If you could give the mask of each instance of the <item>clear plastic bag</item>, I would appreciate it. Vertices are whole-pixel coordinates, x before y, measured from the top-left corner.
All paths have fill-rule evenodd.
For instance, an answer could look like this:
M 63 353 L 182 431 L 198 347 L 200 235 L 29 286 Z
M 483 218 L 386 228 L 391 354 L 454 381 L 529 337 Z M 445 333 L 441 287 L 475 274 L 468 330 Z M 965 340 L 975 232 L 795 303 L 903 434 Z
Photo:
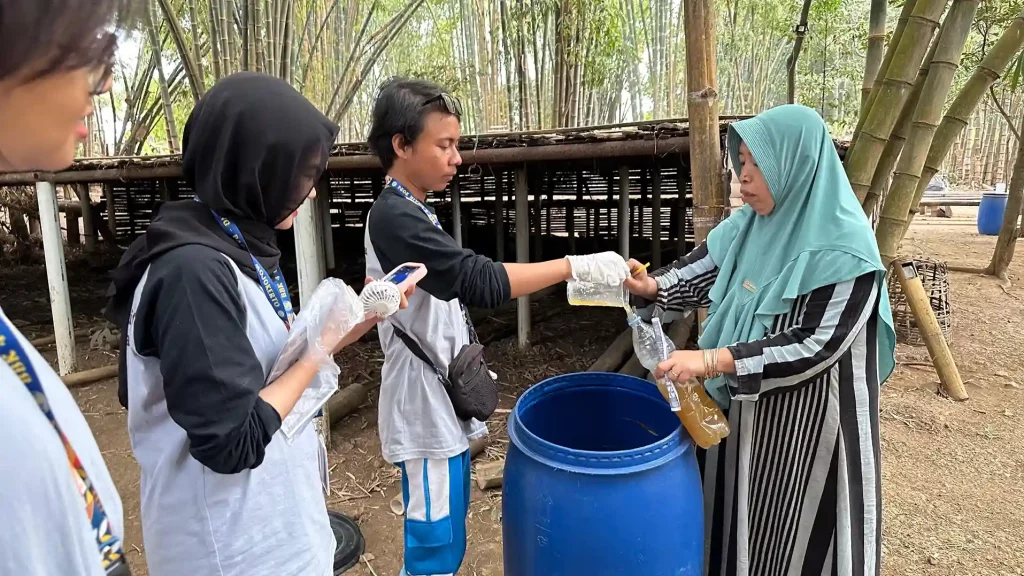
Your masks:
M 730 427 L 727 419 L 717 404 L 707 393 L 701 383 L 694 379 L 690 379 L 685 382 L 674 383 L 667 378 L 663 378 L 655 383 L 695 443 L 705 449 L 718 444 L 730 433 Z M 631 314 L 628 320 L 633 332 L 634 349 L 642 365 L 653 373 L 660 362 L 668 358 L 670 354 L 676 350 L 675 344 L 665 335 L 659 318 L 653 318 L 650 325 L 646 324 L 637 314 Z
M 283 419 L 281 429 L 286 439 L 290 442 L 301 428 L 307 424 L 338 389 L 339 368 L 330 352 L 334 345 L 325 341 L 344 335 L 366 318 L 361 300 L 354 290 L 338 279 L 329 278 L 322 281 L 307 300 L 302 303 L 302 309 L 293 322 L 288 339 L 271 371 L 268 382 L 274 381 L 307 353 L 319 360 L 319 369 L 313 380 L 302 394 L 291 412 Z

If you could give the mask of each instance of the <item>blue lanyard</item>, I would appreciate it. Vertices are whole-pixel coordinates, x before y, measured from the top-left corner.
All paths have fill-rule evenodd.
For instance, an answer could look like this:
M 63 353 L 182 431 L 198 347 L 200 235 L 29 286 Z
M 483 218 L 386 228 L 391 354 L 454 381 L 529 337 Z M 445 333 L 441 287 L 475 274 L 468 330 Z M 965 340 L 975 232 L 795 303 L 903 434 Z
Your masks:
M 442 226 L 435 214 L 413 195 L 399 182 L 395 179 L 387 176 L 387 185 L 417 206 L 428 218 L 435 227 L 443 230 Z
M 410 192 L 402 184 L 392 177 L 387 176 L 386 181 L 386 185 L 400 195 L 404 197 L 418 207 L 427 217 L 434 226 L 443 231 L 443 227 L 435 214 Z M 479 343 L 479 341 L 476 331 L 465 305 L 460 300 L 459 303 L 463 316 L 469 332 L 471 342 Z
M 237 226 L 227 218 L 221 217 L 211 210 L 215 218 L 225 232 L 236 241 L 239 246 L 249 254 L 258 276 L 260 284 L 268 300 L 278 316 L 289 329 L 295 316 L 288 288 L 279 267 L 270 274 L 249 250 L 245 240 Z
M 123 545 L 119 538 L 112 534 L 107 516 L 93 485 L 79 457 L 58 423 L 36 372 L 13 330 L 4 319 L 0 317 L 0 355 L 15 374 L 24 384 L 58 435 L 64 447 L 75 480 L 76 488 L 83 499 L 85 511 L 95 537 L 101 557 L 102 566 L 106 569 L 111 569 L 123 563 Z M 17 525 L 10 528 L 17 530 Z

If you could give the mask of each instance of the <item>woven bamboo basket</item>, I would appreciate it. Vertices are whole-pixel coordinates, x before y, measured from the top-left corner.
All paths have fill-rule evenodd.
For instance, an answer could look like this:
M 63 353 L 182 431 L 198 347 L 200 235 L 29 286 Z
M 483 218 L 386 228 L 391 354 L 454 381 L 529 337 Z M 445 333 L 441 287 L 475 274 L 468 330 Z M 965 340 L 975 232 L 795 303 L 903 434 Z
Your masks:
M 943 335 L 947 343 L 951 343 L 953 316 L 949 296 L 948 266 L 941 261 L 919 256 L 912 259 Z M 889 295 L 896 335 L 898 342 L 915 346 L 924 345 L 909 305 L 890 267 L 887 276 Z

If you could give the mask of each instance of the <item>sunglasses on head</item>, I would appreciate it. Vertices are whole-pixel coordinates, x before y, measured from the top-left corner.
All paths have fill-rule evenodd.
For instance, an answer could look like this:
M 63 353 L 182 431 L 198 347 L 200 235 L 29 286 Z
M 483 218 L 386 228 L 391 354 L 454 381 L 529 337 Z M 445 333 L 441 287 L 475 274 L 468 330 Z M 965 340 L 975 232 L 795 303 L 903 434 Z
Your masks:
M 458 99 L 444 92 L 442 92 L 437 95 L 425 101 L 422 105 L 425 107 L 436 102 L 441 102 L 449 114 L 461 117 L 463 113 L 461 105 Z

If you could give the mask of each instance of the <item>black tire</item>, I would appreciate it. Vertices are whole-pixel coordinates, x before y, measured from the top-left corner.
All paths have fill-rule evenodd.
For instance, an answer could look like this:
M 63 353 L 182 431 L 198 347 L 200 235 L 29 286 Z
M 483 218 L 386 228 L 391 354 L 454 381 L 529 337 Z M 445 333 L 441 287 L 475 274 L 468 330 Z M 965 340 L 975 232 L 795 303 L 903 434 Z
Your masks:
M 353 520 L 339 512 L 328 510 L 329 521 L 337 543 L 333 562 L 334 576 L 340 576 L 357 564 L 365 549 L 365 540 L 358 526 Z

